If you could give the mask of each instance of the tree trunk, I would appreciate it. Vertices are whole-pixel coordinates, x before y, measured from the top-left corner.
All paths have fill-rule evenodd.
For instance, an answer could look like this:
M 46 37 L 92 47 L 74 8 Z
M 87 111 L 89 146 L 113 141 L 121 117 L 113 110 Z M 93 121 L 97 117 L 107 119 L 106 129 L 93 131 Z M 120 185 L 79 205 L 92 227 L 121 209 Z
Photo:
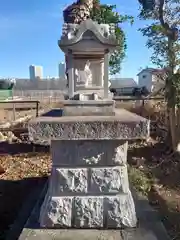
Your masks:
M 172 37 L 168 37 L 168 49 L 169 63 L 169 67 L 168 76 L 166 80 L 166 89 L 167 107 L 169 115 L 169 122 L 171 141 L 171 146 L 174 151 L 178 150 L 177 149 L 177 143 L 178 141 L 176 131 L 176 94 L 176 90 L 173 85 L 173 78 L 175 66 L 175 55 L 173 49 L 174 41 L 170 38 Z
M 169 109 L 169 121 L 170 125 L 171 139 L 172 147 L 173 151 L 176 151 L 177 147 L 177 142 L 176 127 L 176 120 L 175 107 L 173 107 Z

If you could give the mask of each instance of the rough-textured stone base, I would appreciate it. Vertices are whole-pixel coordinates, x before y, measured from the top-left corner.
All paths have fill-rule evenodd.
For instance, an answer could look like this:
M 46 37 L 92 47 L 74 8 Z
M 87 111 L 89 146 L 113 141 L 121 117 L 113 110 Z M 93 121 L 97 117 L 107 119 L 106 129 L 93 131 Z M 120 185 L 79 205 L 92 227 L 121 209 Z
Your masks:
M 28 127 L 29 137 L 32 142 L 39 144 L 41 143 L 46 144 L 50 144 L 52 140 L 93 140 L 97 139 L 102 140 L 113 140 L 146 139 L 149 135 L 149 127 L 150 121 L 143 118 L 135 114 L 129 112 L 123 109 L 115 109 L 115 116 L 76 116 L 66 117 L 68 116 L 58 117 L 44 116 L 33 119 L 28 123 Z
M 137 222 L 136 216 L 133 199 L 132 198 L 130 190 L 129 193 L 116 196 L 91 196 L 61 197 L 50 197 L 47 195 L 41 209 L 40 220 L 40 224 L 42 227 L 53 228 L 51 227 L 60 228 L 66 227 L 81 228 L 109 228 L 111 229 L 127 227 L 135 227 Z
M 72 227 L 81 228 L 99 228 L 103 227 L 103 198 L 101 197 L 77 197 L 75 198 L 74 199 L 74 226 Z
M 51 149 L 53 162 L 48 191 L 44 202 L 41 209 L 40 220 L 40 225 L 44 227 L 59 228 L 67 227 L 82 228 L 110 228 L 135 227 L 137 222 L 134 204 L 129 187 L 126 159 L 127 155 L 127 142 L 110 140 L 91 140 L 83 141 L 79 140 L 73 141 L 57 141 L 52 141 Z
M 72 198 L 68 197 L 59 198 L 55 197 L 54 197 L 51 199 L 50 199 L 47 194 L 43 207 L 42 205 L 40 220 L 41 218 L 41 223 L 40 221 L 41 226 L 52 227 L 62 227 L 60 228 L 67 227 L 71 227 L 72 209 Z
M 118 167 L 90 168 L 75 168 L 77 169 L 65 168 L 53 167 L 52 170 L 50 182 L 50 192 L 52 196 L 68 196 L 81 194 L 86 195 L 91 195 L 110 194 L 127 193 L 129 190 L 127 167 L 125 166 L 116 166 Z
M 8 240 L 18 239 L 19 240 L 72 240 L 76 239 L 81 240 L 170 240 L 163 226 L 158 217 L 157 212 L 150 207 L 146 199 L 141 199 L 133 190 L 133 194 L 136 206 L 137 214 L 139 221 L 138 228 L 119 230 L 102 230 L 90 229 L 92 230 L 82 229 L 44 229 L 40 228 L 38 221 L 39 213 L 41 204 L 43 199 L 44 193 L 40 197 L 36 196 L 38 200 L 37 204 L 27 222 L 21 234 L 16 231 L 12 232 L 7 239 Z M 21 227 L 17 227 L 18 223 L 16 223 L 16 229 Z M 18 238 L 19 234 L 21 236 Z M 24 208 L 25 210 L 28 208 Z
M 28 233 L 25 230 L 24 234 L 23 232 L 19 240 L 122 240 L 121 236 L 119 231 L 109 230 L 64 230 L 60 229 L 62 230 L 53 229 L 55 230 L 33 230 L 29 231 L 28 236 L 28 238 L 26 234 Z M 152 239 L 150 240 L 155 240 L 153 239 Z

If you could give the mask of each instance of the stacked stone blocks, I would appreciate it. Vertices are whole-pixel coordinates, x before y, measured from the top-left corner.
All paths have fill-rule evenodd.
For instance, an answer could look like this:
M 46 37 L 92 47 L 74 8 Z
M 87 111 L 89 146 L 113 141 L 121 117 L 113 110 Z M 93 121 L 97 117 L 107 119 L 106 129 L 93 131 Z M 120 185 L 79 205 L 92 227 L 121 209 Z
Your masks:
M 48 191 L 45 200 L 41 209 L 40 220 L 41 226 L 63 228 L 73 227 L 78 228 L 109 228 L 136 227 L 136 217 L 133 200 L 129 189 L 127 169 L 127 142 L 118 140 L 76 140 L 72 141 L 66 140 L 55 140 L 51 142 L 52 162 L 52 171 L 50 179 Z

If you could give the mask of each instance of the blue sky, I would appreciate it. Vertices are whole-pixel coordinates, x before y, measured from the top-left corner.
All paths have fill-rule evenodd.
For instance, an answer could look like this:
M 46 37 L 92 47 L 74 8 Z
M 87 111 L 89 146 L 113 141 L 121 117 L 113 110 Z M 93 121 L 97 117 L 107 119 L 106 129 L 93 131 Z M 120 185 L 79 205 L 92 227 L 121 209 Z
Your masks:
M 63 8 L 72 2 L 72 0 L 1 0 L 0 15 L 0 76 L 5 77 L 29 77 L 29 72 L 28 68 L 30 64 L 41 65 L 43 66 L 44 76 L 58 76 L 58 63 L 64 60 L 63 54 L 58 47 L 57 42 L 60 37 L 63 22 L 62 13 Z M 126 33 L 128 49 L 127 50 L 127 56 L 122 66 L 121 77 L 135 77 L 141 67 L 151 66 L 150 59 L 151 53 L 145 45 L 146 40 L 137 29 L 147 24 L 137 19 L 139 5 L 137 0 L 111 0 L 109 3 L 108 0 L 102 0 L 102 3 L 107 3 L 116 4 L 118 12 L 125 14 L 129 14 L 135 16 L 135 22 L 133 26 L 129 24 L 123 24 L 122 27 Z

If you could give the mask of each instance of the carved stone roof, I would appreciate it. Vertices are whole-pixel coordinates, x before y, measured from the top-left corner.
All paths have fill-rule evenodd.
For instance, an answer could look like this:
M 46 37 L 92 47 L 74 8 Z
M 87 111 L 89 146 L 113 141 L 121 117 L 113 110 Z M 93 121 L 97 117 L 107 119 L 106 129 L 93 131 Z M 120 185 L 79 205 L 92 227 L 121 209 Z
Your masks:
M 113 34 L 108 36 L 106 36 L 101 29 L 101 25 L 89 19 L 89 20 L 84 21 L 79 25 L 72 25 L 74 26 L 73 31 L 74 31 L 74 35 L 70 38 L 68 38 L 68 33 L 58 41 L 58 45 L 61 47 L 75 44 L 79 42 L 85 38 L 85 40 L 87 36 L 86 35 L 90 33 L 88 32 L 92 32 L 98 41 L 104 45 L 108 45 L 114 47 L 118 45 L 118 42 Z

